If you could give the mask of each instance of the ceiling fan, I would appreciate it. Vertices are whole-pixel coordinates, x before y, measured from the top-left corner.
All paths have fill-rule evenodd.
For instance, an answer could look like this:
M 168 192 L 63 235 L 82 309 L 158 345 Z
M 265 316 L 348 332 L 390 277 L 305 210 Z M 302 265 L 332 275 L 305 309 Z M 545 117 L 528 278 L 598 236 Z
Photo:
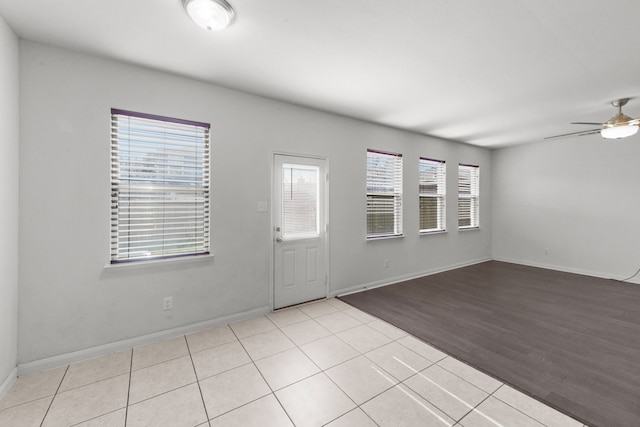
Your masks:
M 618 113 L 604 123 L 582 122 L 573 122 L 570 124 L 587 125 L 597 125 L 599 128 L 551 136 L 543 139 L 550 139 L 573 136 L 582 136 L 600 133 L 603 138 L 610 139 L 619 139 L 634 135 L 638 132 L 640 125 L 640 118 L 633 119 L 622 113 L 622 107 L 627 104 L 630 98 L 622 98 L 610 102 L 614 107 L 618 108 Z

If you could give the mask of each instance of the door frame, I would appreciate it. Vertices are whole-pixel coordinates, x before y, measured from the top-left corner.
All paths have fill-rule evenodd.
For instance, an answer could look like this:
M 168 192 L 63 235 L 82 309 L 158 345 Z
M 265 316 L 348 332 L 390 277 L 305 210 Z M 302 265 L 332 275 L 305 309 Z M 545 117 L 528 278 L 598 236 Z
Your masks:
M 275 224 L 275 219 L 274 192 L 277 190 L 274 185 L 276 156 L 287 156 L 320 160 L 324 161 L 325 177 L 324 205 L 325 229 L 325 272 L 326 276 L 325 283 L 325 298 L 329 296 L 330 282 L 330 232 L 329 199 L 330 189 L 329 158 L 325 156 L 309 154 L 303 154 L 285 151 L 272 151 L 270 159 L 271 164 L 270 171 L 270 202 L 271 206 L 270 213 L 269 234 L 270 240 L 269 298 L 270 302 L 269 306 L 272 313 L 274 311 L 275 303 L 275 241 L 276 237 Z

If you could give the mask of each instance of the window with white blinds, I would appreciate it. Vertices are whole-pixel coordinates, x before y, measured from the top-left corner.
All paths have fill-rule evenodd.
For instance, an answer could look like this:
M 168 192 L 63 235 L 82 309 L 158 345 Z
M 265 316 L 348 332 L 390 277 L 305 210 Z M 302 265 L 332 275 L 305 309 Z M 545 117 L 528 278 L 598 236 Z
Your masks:
M 458 173 L 458 225 L 460 229 L 479 228 L 479 166 L 471 165 L 459 164 Z
M 112 264 L 126 262 L 180 256 L 209 254 L 209 124 L 112 109 L 111 114 L 111 242 L 110 258 Z
M 446 230 L 446 163 L 440 160 L 421 158 L 419 160 L 419 221 L 420 233 L 428 233 Z
M 402 235 L 402 155 L 371 150 L 367 150 L 367 239 Z

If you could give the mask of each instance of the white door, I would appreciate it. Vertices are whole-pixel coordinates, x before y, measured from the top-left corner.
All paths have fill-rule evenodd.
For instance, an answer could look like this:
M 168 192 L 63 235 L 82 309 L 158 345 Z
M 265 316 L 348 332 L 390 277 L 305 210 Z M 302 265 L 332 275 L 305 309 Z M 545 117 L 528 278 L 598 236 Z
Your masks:
M 326 247 L 327 243 L 325 202 L 326 182 L 325 159 L 284 155 L 274 156 L 274 176 L 273 191 L 274 225 L 273 241 L 274 245 L 274 309 L 325 297 L 327 280 L 326 271 Z

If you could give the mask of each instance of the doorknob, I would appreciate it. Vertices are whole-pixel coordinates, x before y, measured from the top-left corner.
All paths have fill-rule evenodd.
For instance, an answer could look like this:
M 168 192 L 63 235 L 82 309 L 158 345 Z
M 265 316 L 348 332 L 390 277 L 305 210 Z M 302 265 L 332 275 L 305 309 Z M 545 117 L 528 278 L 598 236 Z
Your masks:
M 276 242 L 280 243 L 283 242 L 282 238 L 278 237 L 277 239 L 276 237 Z

